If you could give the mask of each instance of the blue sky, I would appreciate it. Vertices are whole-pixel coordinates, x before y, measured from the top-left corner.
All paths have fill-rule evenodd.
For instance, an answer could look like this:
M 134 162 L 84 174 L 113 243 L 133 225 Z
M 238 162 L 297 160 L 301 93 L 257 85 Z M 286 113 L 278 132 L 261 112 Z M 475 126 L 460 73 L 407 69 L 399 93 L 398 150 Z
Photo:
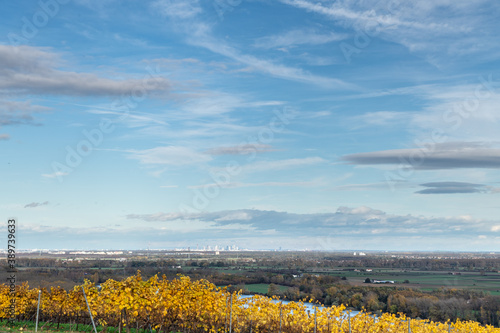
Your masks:
M 23 248 L 128 249 L 233 245 L 251 249 L 382 250 L 430 250 L 499 251 L 500 237 L 499 175 L 500 161 L 500 104 L 498 23 L 500 8 L 494 1 L 398 1 L 221 0 L 213 1 L 178 0 L 134 1 L 43 0 L 3 3 L 0 25 L 0 207 L 5 219 L 16 216 L 20 226 L 18 246 Z

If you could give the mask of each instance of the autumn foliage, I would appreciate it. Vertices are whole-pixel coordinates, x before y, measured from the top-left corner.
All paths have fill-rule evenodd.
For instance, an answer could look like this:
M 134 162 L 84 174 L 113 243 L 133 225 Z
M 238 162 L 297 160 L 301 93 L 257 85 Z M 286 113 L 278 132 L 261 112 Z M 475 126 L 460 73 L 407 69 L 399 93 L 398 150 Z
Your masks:
M 186 332 L 220 332 L 229 331 L 230 325 L 232 332 L 280 332 L 313 332 L 323 333 L 330 332 L 349 332 L 349 325 L 352 332 L 408 332 L 408 321 L 404 315 L 384 314 L 376 318 L 364 311 L 349 320 L 344 306 L 321 307 L 315 312 L 308 311 L 302 302 L 281 303 L 275 299 L 262 296 L 244 298 L 237 293 L 230 293 L 224 288 L 219 288 L 205 280 L 192 281 L 189 277 L 181 276 L 173 280 L 154 276 L 148 280 L 143 280 L 139 272 L 137 274 L 121 281 L 109 280 L 98 287 L 89 281 L 69 291 L 59 287 L 41 290 L 41 303 L 40 312 L 41 320 L 54 323 L 89 323 L 89 316 L 82 289 L 84 288 L 94 320 L 105 328 L 112 326 L 126 329 L 130 327 L 151 328 L 159 332 L 181 331 Z M 500 329 L 473 322 L 458 321 L 454 323 L 437 323 L 424 320 L 411 320 L 409 325 L 412 333 L 429 332 L 491 332 L 500 333 Z M 35 320 L 39 290 L 29 288 L 28 283 L 16 287 L 16 320 Z M 11 295 L 7 285 L 0 285 L 0 317 L 6 319 Z

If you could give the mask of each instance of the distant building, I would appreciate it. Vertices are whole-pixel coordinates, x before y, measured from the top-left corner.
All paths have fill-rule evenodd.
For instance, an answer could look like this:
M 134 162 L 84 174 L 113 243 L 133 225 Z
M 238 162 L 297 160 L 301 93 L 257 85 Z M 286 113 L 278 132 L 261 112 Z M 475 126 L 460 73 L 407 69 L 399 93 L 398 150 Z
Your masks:
M 393 284 L 396 283 L 392 280 L 373 280 L 372 283 L 377 284 Z

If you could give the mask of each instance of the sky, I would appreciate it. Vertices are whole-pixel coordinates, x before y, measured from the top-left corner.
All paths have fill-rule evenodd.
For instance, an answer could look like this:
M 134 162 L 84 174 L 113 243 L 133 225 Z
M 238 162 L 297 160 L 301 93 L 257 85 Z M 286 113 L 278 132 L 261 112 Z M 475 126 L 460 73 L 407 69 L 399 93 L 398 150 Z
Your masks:
M 356 1 L 352 0 L 157 0 L 149 1 L 32 0 L 4 2 L 0 14 L 0 211 L 6 233 L 8 218 L 17 218 L 17 248 L 22 249 L 159 249 L 234 245 L 248 249 L 435 251 L 500 251 L 500 73 L 500 45 L 498 41 L 500 8 L 495 0 Z

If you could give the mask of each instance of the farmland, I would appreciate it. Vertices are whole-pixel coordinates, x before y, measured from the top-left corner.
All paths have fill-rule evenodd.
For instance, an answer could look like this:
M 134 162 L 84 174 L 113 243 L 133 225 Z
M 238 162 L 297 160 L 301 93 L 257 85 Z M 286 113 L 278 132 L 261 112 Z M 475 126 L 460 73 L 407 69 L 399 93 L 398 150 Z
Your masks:
M 409 321 L 403 313 L 385 313 L 375 317 L 364 310 L 354 316 L 346 316 L 345 306 L 315 307 L 308 312 L 304 302 L 278 302 L 273 298 L 263 296 L 243 297 L 237 292 L 228 292 L 227 288 L 218 288 L 206 280 L 192 280 L 188 277 L 180 276 L 172 280 L 156 275 L 146 280 L 138 273 L 120 281 L 110 279 L 98 286 L 88 281 L 68 291 L 61 288 L 42 289 L 32 288 L 25 284 L 17 287 L 17 305 L 10 318 L 29 322 L 35 313 L 40 314 L 44 329 L 66 329 L 69 324 L 76 330 L 90 328 L 89 322 L 100 324 L 99 331 L 104 332 L 135 328 L 145 332 L 217 332 L 278 332 L 316 332 L 403 332 L 407 330 L 415 333 L 460 331 L 469 332 L 499 332 L 498 328 L 480 326 L 478 322 L 456 318 L 451 322 L 442 323 L 418 319 Z M 0 287 L 0 317 L 4 319 L 9 316 L 9 287 L 3 283 Z M 34 326 L 30 322 L 27 326 Z
M 146 278 L 156 275 L 172 279 L 181 274 L 196 280 L 205 279 L 218 286 L 227 286 L 230 291 L 279 297 L 297 301 L 304 299 L 312 299 L 328 306 L 343 304 L 357 310 L 363 307 L 373 312 L 403 312 L 409 316 L 439 320 L 453 319 L 457 317 L 466 318 L 497 324 L 500 307 L 500 273 L 500 258 L 493 254 L 403 254 L 371 253 L 365 256 L 357 256 L 347 253 L 293 252 L 233 252 L 207 253 L 192 251 L 151 251 L 143 253 L 134 252 L 115 258 L 85 255 L 32 256 L 28 255 L 20 256 L 18 278 L 20 282 L 27 281 L 34 287 L 60 286 L 68 290 L 88 280 L 98 285 L 110 279 L 122 279 L 140 272 Z M 386 284 L 374 284 L 373 280 L 386 280 L 395 282 Z
M 352 285 L 363 285 L 366 278 L 381 280 L 393 280 L 398 285 L 402 284 L 406 287 L 427 290 L 431 290 L 441 288 L 449 288 L 470 289 L 487 292 L 492 295 L 500 295 L 500 274 L 497 272 L 483 273 L 483 275 L 479 272 L 463 272 L 458 275 L 453 275 L 452 273 L 440 271 L 430 271 L 416 270 L 412 271 L 388 269 L 377 269 L 371 272 L 338 271 L 323 272 L 323 273 L 341 276 L 345 276 Z
M 36 284 L 47 285 L 56 282 L 69 288 L 87 279 L 103 281 L 107 278 L 125 277 L 134 274 L 138 269 L 147 274 L 165 274 L 170 277 L 180 273 L 191 276 L 212 277 L 214 283 L 227 285 L 245 283 L 249 291 L 257 293 L 266 293 L 270 282 L 282 286 L 281 290 L 286 291 L 280 278 L 272 279 L 273 276 L 298 276 L 304 274 L 332 277 L 342 279 L 343 283 L 353 286 L 366 286 L 365 280 L 392 280 L 394 284 L 369 285 L 375 287 L 404 287 L 430 291 L 441 288 L 454 288 L 481 291 L 491 295 L 500 295 L 500 256 L 490 255 L 483 257 L 461 254 L 437 259 L 435 254 L 422 254 L 418 257 L 408 259 L 408 254 L 398 256 L 376 253 L 363 257 L 340 253 L 335 254 L 314 252 L 224 252 L 218 255 L 214 253 L 191 252 L 179 253 L 171 251 L 143 253 L 137 252 L 115 258 L 99 256 L 87 257 L 75 255 L 22 255 L 19 259 L 19 275 L 21 279 Z

